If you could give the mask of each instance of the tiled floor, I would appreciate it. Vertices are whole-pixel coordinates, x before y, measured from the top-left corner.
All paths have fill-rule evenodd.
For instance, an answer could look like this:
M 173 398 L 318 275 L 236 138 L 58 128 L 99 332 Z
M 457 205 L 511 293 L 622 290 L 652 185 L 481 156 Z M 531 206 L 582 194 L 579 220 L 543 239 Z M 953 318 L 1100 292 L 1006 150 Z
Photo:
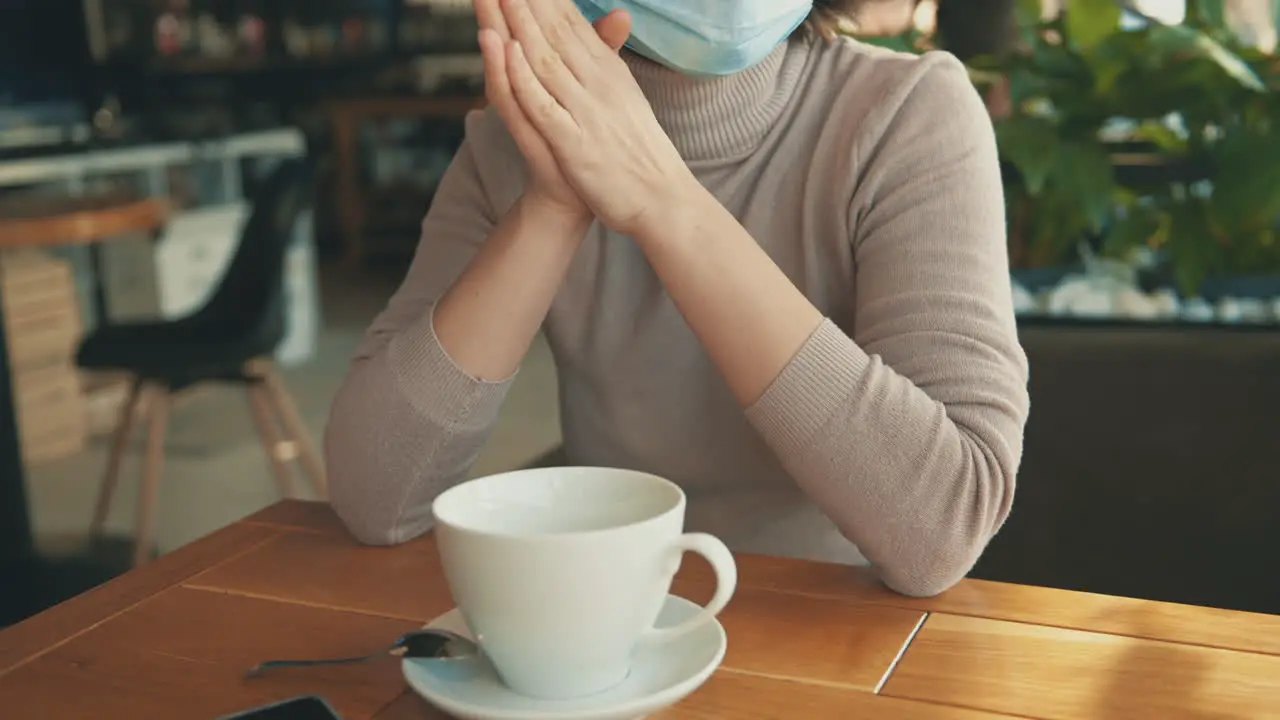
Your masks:
M 174 411 L 167 440 L 166 464 L 161 492 L 158 531 L 160 550 L 172 550 L 278 500 L 265 456 L 253 428 L 243 391 L 235 387 L 210 387 L 180 404 Z M 324 277 L 325 324 L 313 361 L 285 372 L 287 381 L 318 443 L 331 399 L 365 327 L 394 289 L 395 281 L 380 273 L 351 274 L 328 270 Z M 505 407 L 499 425 L 473 472 L 483 474 L 518 467 L 559 444 L 559 429 L 554 372 L 549 350 L 541 341 L 532 350 Z M 97 438 L 85 453 L 29 469 L 28 486 L 37 535 L 46 548 L 54 552 L 83 541 L 107 455 L 107 438 Z M 137 432 L 108 525 L 114 535 L 132 532 L 143 433 Z

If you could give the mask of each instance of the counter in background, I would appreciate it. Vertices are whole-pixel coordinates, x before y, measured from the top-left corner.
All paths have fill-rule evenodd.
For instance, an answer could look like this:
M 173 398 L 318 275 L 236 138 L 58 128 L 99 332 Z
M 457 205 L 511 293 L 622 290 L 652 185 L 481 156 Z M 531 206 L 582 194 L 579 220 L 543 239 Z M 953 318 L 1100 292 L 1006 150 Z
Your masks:
M 168 197 L 179 211 L 160 238 L 123 241 L 103 249 L 102 277 L 95 276 L 85 250 L 73 247 L 59 253 L 75 264 L 85 318 L 93 318 L 94 286 L 102 282 L 109 318 L 132 319 L 149 316 L 170 319 L 192 312 L 211 294 L 235 249 L 241 225 L 247 217 L 247 198 L 256 182 L 282 159 L 307 155 L 306 139 L 297 128 L 280 129 L 235 135 L 211 141 L 173 142 L 88 150 L 38 158 L 0 161 L 0 194 L 9 189 L 34 188 L 76 196 L 92 192 L 115 191 L 142 197 Z M 313 223 L 309 214 L 294 228 L 294 246 L 285 267 L 289 330 L 275 358 L 284 366 L 297 365 L 311 358 L 321 324 Z

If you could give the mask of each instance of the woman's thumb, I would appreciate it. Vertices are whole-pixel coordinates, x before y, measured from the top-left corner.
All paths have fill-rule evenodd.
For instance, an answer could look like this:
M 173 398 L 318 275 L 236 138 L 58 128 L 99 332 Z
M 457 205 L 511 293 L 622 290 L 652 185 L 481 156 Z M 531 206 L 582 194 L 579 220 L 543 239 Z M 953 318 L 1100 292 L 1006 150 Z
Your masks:
M 593 23 L 597 33 L 603 42 L 615 51 L 620 50 L 629 38 L 632 30 L 632 16 L 626 10 L 615 10 Z

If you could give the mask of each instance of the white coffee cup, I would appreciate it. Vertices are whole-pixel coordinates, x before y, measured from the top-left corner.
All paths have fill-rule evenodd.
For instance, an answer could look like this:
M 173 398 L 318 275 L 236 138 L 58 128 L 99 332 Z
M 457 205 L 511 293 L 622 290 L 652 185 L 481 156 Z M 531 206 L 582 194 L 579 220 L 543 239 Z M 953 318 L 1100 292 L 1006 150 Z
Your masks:
M 463 617 L 502 680 L 517 693 L 545 699 L 567 699 L 600 693 L 622 682 L 629 674 L 633 652 L 643 643 L 664 643 L 712 621 L 729 601 L 736 587 L 737 573 L 733 557 L 722 541 L 708 534 L 682 534 L 686 503 L 683 491 L 672 482 L 646 473 L 608 468 L 542 468 L 501 474 L 467 482 L 442 493 L 433 504 L 437 541 L 447 581 Z M 703 612 L 676 628 L 653 628 L 685 551 L 703 555 L 715 570 L 717 589 Z

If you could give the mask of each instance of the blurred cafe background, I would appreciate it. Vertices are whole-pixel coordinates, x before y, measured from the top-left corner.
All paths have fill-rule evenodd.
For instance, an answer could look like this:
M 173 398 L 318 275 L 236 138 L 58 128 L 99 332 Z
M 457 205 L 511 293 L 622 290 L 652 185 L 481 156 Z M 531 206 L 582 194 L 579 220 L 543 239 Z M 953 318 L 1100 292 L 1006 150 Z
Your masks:
M 363 331 L 401 279 L 419 238 L 418 225 L 462 135 L 464 114 L 483 105 L 482 73 L 470 0 L 0 0 L 0 627 L 14 623 L 288 496 L 320 497 L 325 480 L 317 450 L 329 404 Z M 990 108 L 1006 173 L 1010 255 L 1021 336 L 1032 362 L 1032 412 L 1014 514 L 973 574 L 987 579 L 1280 614 L 1280 58 L 1275 55 L 1278 0 L 963 0 L 874 0 L 847 33 L 906 52 L 947 49 L 966 61 Z M 548 349 L 536 343 L 474 474 L 524 467 L 554 453 L 559 442 L 556 382 Z M 138 392 L 137 378 L 162 379 L 171 392 Z

